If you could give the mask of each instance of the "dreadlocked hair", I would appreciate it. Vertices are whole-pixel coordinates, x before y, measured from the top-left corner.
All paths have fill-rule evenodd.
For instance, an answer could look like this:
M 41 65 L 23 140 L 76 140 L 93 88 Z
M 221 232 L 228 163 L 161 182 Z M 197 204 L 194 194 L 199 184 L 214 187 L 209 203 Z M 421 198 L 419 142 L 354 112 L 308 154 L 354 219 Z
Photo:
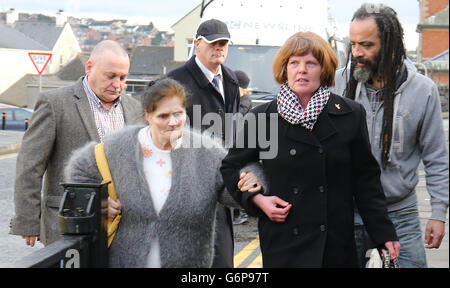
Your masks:
M 378 64 L 377 74 L 383 78 L 384 86 L 380 92 L 384 100 L 384 110 L 380 143 L 382 146 L 382 166 L 384 170 L 390 156 L 389 153 L 391 145 L 393 126 L 394 99 L 396 87 L 397 77 L 400 77 L 401 71 L 406 55 L 403 41 L 404 31 L 397 17 L 397 13 L 391 8 L 382 4 L 363 4 L 354 14 L 352 20 L 364 20 L 371 17 L 374 17 L 378 30 L 381 47 L 377 60 Z M 351 99 L 355 99 L 358 82 L 353 76 L 355 65 L 352 61 L 351 47 L 350 45 L 347 58 L 350 63 L 350 75 L 344 95 Z M 343 73 L 346 73 L 347 65 Z

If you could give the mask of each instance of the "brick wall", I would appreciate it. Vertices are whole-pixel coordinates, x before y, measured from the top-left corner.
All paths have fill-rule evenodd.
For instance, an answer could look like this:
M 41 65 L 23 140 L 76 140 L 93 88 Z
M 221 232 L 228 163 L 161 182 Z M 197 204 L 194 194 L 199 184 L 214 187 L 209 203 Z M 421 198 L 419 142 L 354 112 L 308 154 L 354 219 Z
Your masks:
M 449 29 L 426 28 L 422 30 L 421 37 L 421 56 L 421 60 L 422 62 L 436 56 L 444 51 L 449 49 Z M 448 71 L 434 71 L 430 68 L 428 76 L 438 85 L 441 98 L 442 111 L 448 112 L 449 106 L 449 75 Z M 420 14 L 421 22 L 441 11 L 449 5 L 449 0 L 420 0 Z
M 449 73 L 447 72 L 436 72 L 430 71 L 431 77 L 434 82 L 438 85 L 449 85 Z
M 448 5 L 449 5 L 449 0 L 422 0 L 421 3 L 421 20 L 423 20 L 433 15 L 442 10 Z
M 424 61 L 429 60 L 426 58 L 431 58 L 435 56 L 448 49 L 449 49 L 449 31 L 446 29 L 433 29 L 431 30 L 423 30 L 422 35 L 422 60 Z

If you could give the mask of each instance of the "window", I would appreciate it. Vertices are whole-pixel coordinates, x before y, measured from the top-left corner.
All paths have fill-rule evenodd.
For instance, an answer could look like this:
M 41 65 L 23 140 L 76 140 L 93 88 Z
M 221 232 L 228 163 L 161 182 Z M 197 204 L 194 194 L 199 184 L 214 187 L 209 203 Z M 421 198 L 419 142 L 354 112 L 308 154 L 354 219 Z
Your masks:
M 25 110 L 16 110 L 15 113 L 15 120 L 21 121 L 25 121 L 26 119 L 30 120 L 31 118 L 32 113 Z
M 186 38 L 186 43 L 187 51 L 186 49 L 187 54 L 187 58 L 189 58 L 191 56 L 191 52 L 193 47 L 193 39 L 191 38 L 187 39 Z

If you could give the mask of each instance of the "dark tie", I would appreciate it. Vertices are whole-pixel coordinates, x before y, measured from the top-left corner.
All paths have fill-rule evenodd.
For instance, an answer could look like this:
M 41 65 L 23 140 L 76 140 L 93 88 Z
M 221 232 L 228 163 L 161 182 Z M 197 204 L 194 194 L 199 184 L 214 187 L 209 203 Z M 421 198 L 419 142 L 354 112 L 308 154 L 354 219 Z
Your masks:
M 220 77 L 219 75 L 215 75 L 212 81 L 212 82 L 214 86 L 220 94 L 219 81 L 219 77 Z

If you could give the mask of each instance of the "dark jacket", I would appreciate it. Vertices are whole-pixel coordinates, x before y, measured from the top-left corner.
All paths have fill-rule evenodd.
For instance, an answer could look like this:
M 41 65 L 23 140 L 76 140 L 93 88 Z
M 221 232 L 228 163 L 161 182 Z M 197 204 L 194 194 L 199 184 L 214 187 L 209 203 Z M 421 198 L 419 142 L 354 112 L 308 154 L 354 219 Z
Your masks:
M 364 108 L 353 101 L 331 94 L 330 98 L 311 132 L 298 125 L 291 125 L 282 118 L 278 116 L 278 153 L 274 159 L 263 159 L 263 165 L 268 184 L 268 193 L 293 204 L 285 223 L 272 222 L 251 200 L 251 193 L 242 193 L 235 188 L 239 177 L 239 169 L 246 163 L 259 159 L 259 148 L 232 148 L 223 161 L 221 169 L 227 187 L 251 215 L 259 215 L 259 233 L 264 267 L 356 267 L 356 252 L 353 226 L 353 198 L 368 228 L 369 234 L 377 246 L 389 241 L 397 240 L 395 229 L 387 214 L 385 199 L 380 182 L 380 169 L 370 150 Z M 249 113 L 277 113 L 276 100 L 255 108 Z M 265 122 L 267 128 L 271 126 Z
M 221 116 L 222 124 L 222 135 L 225 131 L 225 117 L 224 113 L 235 113 L 239 112 L 239 105 L 240 97 L 238 83 L 234 72 L 230 69 L 223 65 L 221 66 L 223 75 L 223 82 L 225 98 L 225 104 L 222 96 L 208 80 L 196 63 L 194 55 L 185 64 L 178 68 L 169 72 L 167 76 L 180 82 L 185 87 L 187 94 L 187 107 L 186 111 L 190 121 L 190 125 L 196 128 L 200 128 L 196 123 L 200 123 L 206 113 L 217 113 Z M 201 105 L 201 114 L 194 117 L 193 108 L 194 105 Z M 208 129 L 212 124 L 210 125 L 202 125 L 201 131 Z M 225 134 L 218 138 L 224 139 Z
M 223 65 L 221 66 L 223 75 L 223 83 L 225 98 L 225 104 L 222 96 L 208 80 L 196 63 L 194 55 L 185 64 L 178 68 L 169 72 L 167 76 L 178 81 L 183 85 L 187 92 L 187 115 L 192 126 L 203 131 L 209 128 L 212 124 L 199 127 L 204 115 L 208 113 L 216 113 L 220 115 L 222 127 L 221 136 L 215 135 L 218 138 L 225 140 L 225 135 L 232 137 L 231 133 L 225 133 L 225 113 L 237 113 L 239 108 L 239 101 L 240 97 L 237 80 L 233 71 Z M 216 230 L 215 253 L 212 267 L 217 268 L 233 268 L 234 247 L 232 219 L 230 209 L 218 203 L 216 217 Z M 193 105 L 200 105 L 201 109 L 200 115 L 194 115 Z M 227 125 L 227 127 L 233 127 L 233 125 Z
M 244 115 L 248 113 L 252 107 L 252 101 L 250 96 L 249 95 L 245 95 L 240 98 L 239 112 Z

